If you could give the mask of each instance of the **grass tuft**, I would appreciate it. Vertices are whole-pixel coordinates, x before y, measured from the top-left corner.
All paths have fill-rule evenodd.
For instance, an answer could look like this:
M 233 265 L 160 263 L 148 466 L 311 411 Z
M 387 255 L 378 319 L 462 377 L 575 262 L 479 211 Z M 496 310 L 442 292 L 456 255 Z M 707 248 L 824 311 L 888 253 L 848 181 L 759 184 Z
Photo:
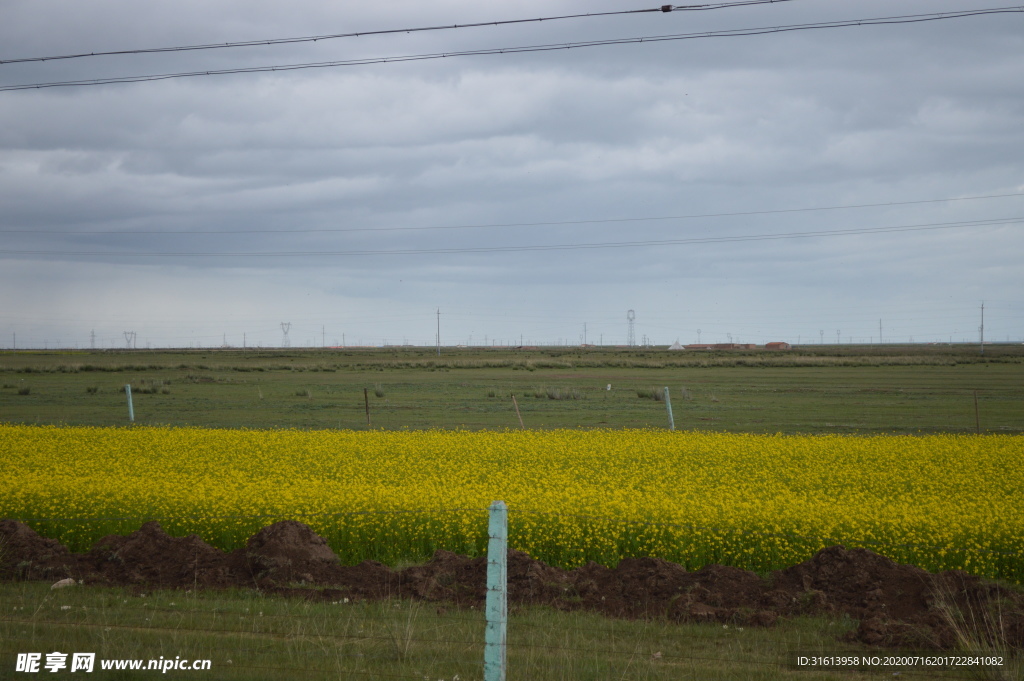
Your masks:
M 1002 658 L 1005 663 L 1001 666 L 982 665 L 972 669 L 975 678 L 979 681 L 1017 681 L 1024 678 L 1024 660 L 1021 656 L 1022 651 L 1014 647 L 1011 630 L 1024 620 L 1024 613 L 1012 610 L 1013 604 L 995 591 L 982 595 L 974 604 L 966 593 L 960 594 L 947 582 L 945 587 L 938 589 L 935 595 L 935 606 L 954 636 L 956 649 L 966 654 Z
M 664 388 L 660 387 L 655 388 L 638 388 L 636 391 L 638 398 L 645 399 L 652 399 L 659 402 L 664 402 L 665 393 Z

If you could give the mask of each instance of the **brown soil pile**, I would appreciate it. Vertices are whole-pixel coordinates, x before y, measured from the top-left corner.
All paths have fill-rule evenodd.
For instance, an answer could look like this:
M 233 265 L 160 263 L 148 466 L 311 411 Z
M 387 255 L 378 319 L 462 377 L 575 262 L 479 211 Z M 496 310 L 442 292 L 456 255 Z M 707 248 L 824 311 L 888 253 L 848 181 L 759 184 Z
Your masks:
M 324 539 L 307 526 L 295 521 L 283 521 L 263 528 L 249 539 L 246 548 L 233 552 L 227 562 L 233 575 L 248 575 L 250 583 L 266 584 L 281 583 L 331 583 L 335 576 L 339 561 Z
M 821 550 L 809 560 L 763 578 L 751 572 L 713 564 L 691 573 L 676 564 L 654 558 L 624 559 L 613 569 L 593 563 L 566 572 L 516 551 L 508 551 L 508 583 L 510 604 L 544 604 L 563 610 L 586 610 L 623 618 L 665 618 L 681 622 L 713 622 L 745 626 L 770 626 L 783 617 L 802 615 L 847 615 L 860 622 L 851 639 L 874 645 L 950 648 L 958 641 L 948 613 L 957 613 L 985 637 L 997 637 L 1010 646 L 1024 649 L 1024 595 L 958 571 L 932 574 L 911 565 L 899 565 L 871 551 L 836 546 Z M 111 535 L 99 540 L 87 554 L 75 555 L 56 541 L 40 537 L 24 523 L 4 519 L 0 524 L 0 580 L 57 580 L 70 577 L 87 584 L 128 585 L 149 588 L 209 588 L 242 587 L 309 599 L 376 599 L 396 597 L 479 606 L 485 601 L 486 561 L 438 550 L 429 562 L 397 571 L 371 560 L 356 566 L 342 566 L 323 538 L 301 523 L 287 520 L 267 527 L 251 537 L 245 548 L 226 554 L 194 536 L 172 538 L 154 521 L 127 536 Z
M 178 538 L 167 535 L 156 521 L 146 523 L 138 530 L 126 536 L 110 535 L 99 540 L 88 553 L 80 557 L 75 568 L 69 568 L 72 577 L 91 583 L 152 585 L 172 588 L 185 586 L 214 585 L 229 579 L 224 566 L 224 553 L 203 542 L 196 534 Z
M 68 566 L 74 564 L 75 560 L 66 547 L 55 540 L 41 537 L 27 525 L 13 520 L 0 520 L 0 579 L 49 580 L 57 581 L 70 575 Z

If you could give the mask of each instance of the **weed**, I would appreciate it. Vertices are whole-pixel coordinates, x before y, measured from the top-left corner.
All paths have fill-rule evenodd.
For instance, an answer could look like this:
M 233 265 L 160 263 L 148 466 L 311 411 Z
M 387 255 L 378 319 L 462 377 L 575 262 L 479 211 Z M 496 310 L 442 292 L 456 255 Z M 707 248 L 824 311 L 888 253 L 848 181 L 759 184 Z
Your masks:
M 377 383 L 374 388 L 374 393 L 377 398 L 381 398 L 385 397 L 385 392 L 381 384 Z
M 22 386 L 18 388 L 17 394 L 20 395 L 29 395 L 31 392 L 31 388 L 28 386 Z
M 143 379 L 131 388 L 134 394 L 169 394 L 170 390 L 168 386 L 171 382 L 163 380 L 153 380 Z
M 99 389 L 98 386 L 88 386 L 85 391 L 89 394 L 97 394 Z
M 648 389 L 644 388 L 638 388 L 636 391 L 638 398 L 645 399 L 652 399 L 659 402 L 664 401 L 665 393 L 664 388 L 658 387 L 660 388 L 652 388 Z
M 1024 613 L 1010 610 L 1014 607 L 1007 599 L 1000 597 L 997 588 L 972 599 L 970 592 L 957 590 L 947 582 L 935 592 L 935 606 L 953 634 L 957 649 L 970 654 L 1002 658 L 1006 662 L 1001 666 L 982 665 L 974 669 L 975 677 L 982 681 L 1009 681 L 1022 678 L 1024 670 L 1024 660 L 1012 642 L 1012 631 L 1019 623 Z
M 421 608 L 420 601 L 414 600 L 398 601 L 394 604 L 396 608 L 405 607 L 408 614 L 403 618 L 388 622 L 387 632 L 397 660 L 403 661 L 408 658 L 412 644 L 415 639 L 417 620 L 417 616 Z
M 534 397 L 546 397 L 551 400 L 578 400 L 583 398 L 583 394 L 581 390 L 575 387 L 567 388 L 559 388 L 547 387 L 539 395 L 535 390 Z
M 296 391 L 295 395 L 299 397 L 305 397 L 311 400 L 312 396 L 311 392 L 308 388 L 304 388 Z

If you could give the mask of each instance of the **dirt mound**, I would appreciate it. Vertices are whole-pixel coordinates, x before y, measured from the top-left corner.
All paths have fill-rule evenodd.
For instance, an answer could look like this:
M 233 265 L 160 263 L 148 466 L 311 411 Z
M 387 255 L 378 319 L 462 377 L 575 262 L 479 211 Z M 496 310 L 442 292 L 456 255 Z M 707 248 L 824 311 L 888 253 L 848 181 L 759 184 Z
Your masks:
M 898 617 L 886 612 L 868 610 L 862 616 L 857 630 L 849 638 L 865 643 L 888 646 L 953 648 L 959 646 L 975 650 L 996 649 L 1009 647 L 1024 651 L 1024 597 L 1019 593 L 960 571 L 950 571 L 934 575 L 927 574 L 928 587 L 924 595 L 927 607 L 919 609 L 905 609 Z
M 897 564 L 885 557 L 864 549 L 846 549 L 841 546 L 834 546 L 820 551 L 808 561 L 775 573 L 775 587 L 787 591 L 820 592 L 824 604 L 859 618 L 882 615 L 897 619 L 901 619 L 926 607 L 933 575 L 915 566 Z
M 229 561 L 235 573 L 248 576 L 257 582 L 268 580 L 275 582 L 331 583 L 336 582 L 339 560 L 325 540 L 306 525 L 296 521 L 282 521 L 263 528 L 248 540 L 246 548 L 234 552 Z
M 147 585 L 172 588 L 200 586 L 228 586 L 232 581 L 226 569 L 223 552 L 207 544 L 194 534 L 177 538 L 169 535 L 153 520 L 127 536 L 109 535 L 101 539 L 79 560 L 79 570 L 86 583 Z
M 73 576 L 73 568 L 77 562 L 76 557 L 56 540 L 41 537 L 30 527 L 24 523 L 12 520 L 0 520 L 0 579 L 39 580 L 51 579 L 55 581 Z
M 392 576 L 388 584 L 398 595 L 409 596 L 434 601 L 449 601 L 458 605 L 478 604 L 484 602 L 486 595 L 486 557 L 470 558 L 439 549 L 427 563 L 409 567 Z
M 515 550 L 508 553 L 508 583 L 510 604 L 544 604 L 563 610 L 591 610 L 615 617 L 769 626 L 782 617 L 843 613 L 860 621 L 850 638 L 871 645 L 950 648 L 962 643 L 957 618 L 978 635 L 977 645 L 996 640 L 1024 649 L 1024 595 L 958 571 L 932 574 L 911 565 L 900 565 L 871 551 L 835 546 L 821 550 L 809 560 L 765 577 L 735 568 L 712 564 L 694 572 L 655 557 L 623 559 L 614 569 L 593 563 L 566 572 Z M 342 566 L 323 538 L 301 522 L 287 521 L 272 524 L 251 537 L 246 547 L 227 554 L 204 543 L 198 536 L 171 537 L 154 521 L 127 536 L 107 535 L 84 555 L 74 555 L 56 541 L 43 538 L 22 522 L 0 520 L 0 580 L 53 580 L 70 577 L 89 583 L 179 588 L 237 586 L 310 599 L 379 599 L 396 597 L 481 606 L 486 596 L 486 557 L 471 558 L 440 550 L 426 563 L 398 570 L 370 560 L 355 566 Z
M 681 566 L 654 557 L 623 559 L 614 570 L 592 562 L 568 573 L 569 592 L 578 598 L 577 606 L 612 616 L 633 618 L 666 617 L 676 621 L 713 622 L 768 625 L 777 620 L 777 614 L 762 611 L 758 604 L 765 589 L 765 581 L 752 572 L 719 565 L 706 566 L 696 572 L 688 572 Z
M 864 549 L 846 549 L 840 545 L 821 550 L 808 561 L 775 573 L 774 582 L 777 590 L 806 600 L 812 598 L 819 601 L 808 612 L 844 613 L 860 621 L 858 629 L 850 638 L 873 645 L 950 648 L 957 645 L 964 631 L 982 637 L 973 643 L 992 643 L 996 637 L 1016 648 L 1024 648 L 1024 598 L 1018 593 L 959 571 L 932 574 L 915 566 L 895 563 L 887 558 Z

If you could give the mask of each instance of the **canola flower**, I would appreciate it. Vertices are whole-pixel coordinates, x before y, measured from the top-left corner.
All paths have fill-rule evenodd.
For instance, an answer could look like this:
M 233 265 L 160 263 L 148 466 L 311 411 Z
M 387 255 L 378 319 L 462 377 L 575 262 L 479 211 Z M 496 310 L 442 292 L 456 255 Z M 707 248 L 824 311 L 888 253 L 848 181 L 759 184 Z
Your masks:
M 389 432 L 1 426 L 0 518 L 24 519 L 37 531 L 83 551 L 104 534 L 131 532 L 147 519 L 158 519 L 171 534 L 194 533 L 223 550 L 237 547 L 262 526 L 287 518 L 305 522 L 323 535 L 346 564 L 369 558 L 389 562 L 427 557 L 438 548 L 479 556 L 486 548 L 486 507 L 497 498 L 510 507 L 510 545 L 555 565 L 573 568 L 591 559 L 612 566 L 624 557 L 657 556 L 694 569 L 712 561 L 764 572 L 794 564 L 831 545 L 860 546 L 934 571 L 954 568 L 989 577 L 1024 581 L 1024 437 L 1002 435 L 850 436 L 775 436 L 643 430 L 466 432 L 454 431 Z

